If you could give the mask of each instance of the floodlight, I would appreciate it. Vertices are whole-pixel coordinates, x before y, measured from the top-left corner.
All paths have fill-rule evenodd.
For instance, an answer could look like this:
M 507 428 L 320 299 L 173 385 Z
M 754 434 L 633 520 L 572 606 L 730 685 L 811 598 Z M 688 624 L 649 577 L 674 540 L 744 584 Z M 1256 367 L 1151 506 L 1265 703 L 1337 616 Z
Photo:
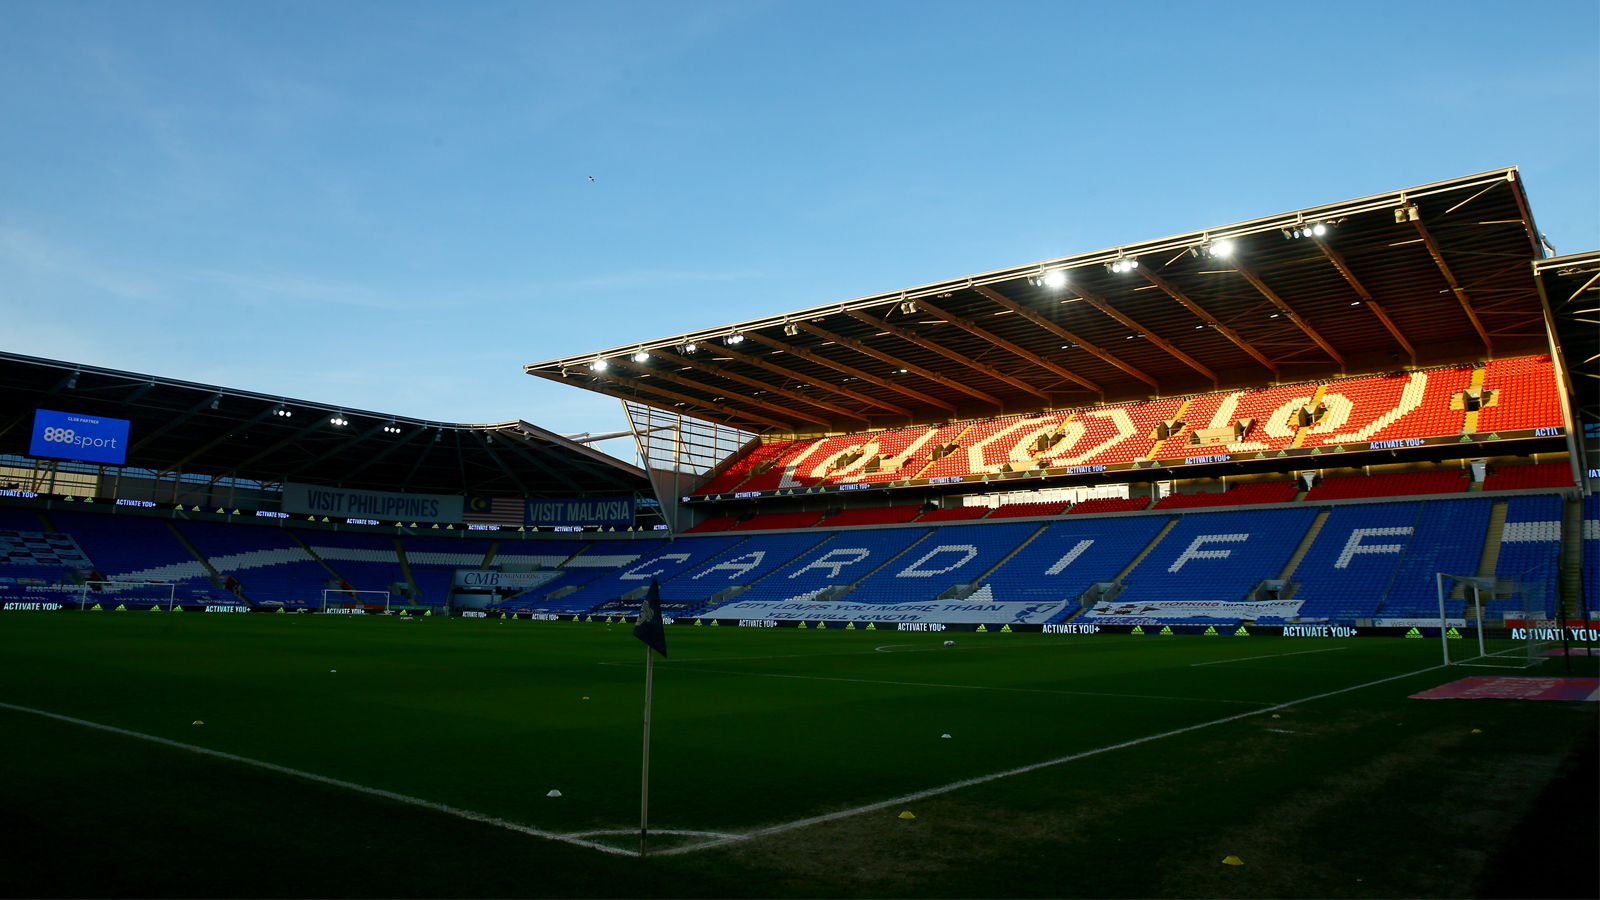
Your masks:
M 1311 230 L 1313 234 L 1320 237 L 1325 234 L 1327 229 L 1325 223 L 1318 222 L 1312 226 Z
M 1211 247 L 1211 255 L 1225 258 L 1231 256 L 1234 250 L 1234 244 L 1230 241 L 1225 240 L 1214 243 Z
M 1060 270 L 1053 270 L 1044 274 L 1041 280 L 1045 287 L 1058 288 L 1064 286 L 1067 280 L 1065 273 Z
M 590 368 L 592 371 L 601 372 L 605 371 L 608 367 L 607 361 L 603 359 L 597 359 L 590 364 Z
M 691 342 L 684 345 L 682 349 L 685 354 L 693 354 L 699 349 L 697 343 Z
M 634 354 L 632 358 L 635 363 L 644 363 L 648 361 L 650 357 L 648 353 L 641 349 Z
M 783 331 L 786 336 L 796 336 L 799 332 L 799 327 L 795 324 L 786 322 L 783 327 Z

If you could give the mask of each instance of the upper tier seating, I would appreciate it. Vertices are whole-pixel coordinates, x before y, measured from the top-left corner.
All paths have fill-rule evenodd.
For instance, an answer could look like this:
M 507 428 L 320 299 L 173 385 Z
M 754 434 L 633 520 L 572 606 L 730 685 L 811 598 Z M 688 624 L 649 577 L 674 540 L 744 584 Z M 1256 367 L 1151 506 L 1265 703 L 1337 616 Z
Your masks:
M 1323 385 L 1303 384 L 1196 396 L 1185 405 L 1181 398 L 954 423 L 934 428 L 914 428 L 760 444 L 696 494 L 785 489 L 821 484 L 936 478 L 1090 464 L 1117 464 L 1145 458 L 1176 459 L 1215 453 L 1258 452 L 1295 446 L 1320 447 L 1462 433 L 1467 412 L 1451 408 L 1453 397 L 1469 387 L 1474 369 L 1461 366 L 1389 375 L 1341 379 Z M 1548 356 L 1492 361 L 1485 366 L 1485 387 L 1499 392 L 1496 404 L 1479 411 L 1477 432 L 1560 425 L 1559 400 Z M 1195 430 L 1230 427 L 1245 419 L 1254 424 L 1233 443 L 1194 444 Z M 1322 416 L 1306 428 L 1297 424 L 1301 407 L 1310 407 L 1320 388 Z M 1164 441 L 1154 439 L 1156 425 L 1176 419 L 1181 408 L 1184 427 Z M 953 442 L 958 446 L 937 461 L 930 458 L 935 449 Z M 761 474 L 750 474 L 771 461 L 771 467 Z
M 822 516 L 822 512 L 811 511 L 760 514 L 732 526 L 726 531 L 739 532 L 765 530 L 807 528 L 815 525 Z
M 991 510 L 986 506 L 956 506 L 931 510 L 922 514 L 916 521 L 920 524 L 932 522 L 961 521 L 982 518 Z
M 1545 488 L 1560 488 L 1573 486 L 1572 470 L 1568 462 L 1519 465 L 1498 466 L 1486 476 L 1483 483 L 1483 491 L 1512 490 L 1527 490 Z
M 871 525 L 904 524 L 917 518 L 922 509 L 920 505 L 904 505 L 906 506 L 869 507 L 844 510 L 817 523 L 817 527 L 832 528 Z
M 583 610 L 603 602 L 616 599 L 639 588 L 647 588 L 653 579 L 663 583 L 696 567 L 745 539 L 746 535 L 709 535 L 680 538 L 624 566 L 607 572 L 564 597 L 538 602 L 539 609 Z M 587 552 L 573 559 L 567 568 L 587 556 Z M 550 591 L 540 590 L 538 595 L 547 597 Z
M 881 530 L 838 533 L 833 539 L 813 548 L 758 582 L 746 593 L 739 595 L 738 600 L 784 600 L 810 597 L 826 587 L 852 584 L 882 566 L 930 533 L 930 529 L 910 528 L 894 528 Z
M 713 516 L 690 528 L 685 529 L 684 533 L 711 533 L 725 531 L 738 522 L 738 515 L 724 515 L 722 516 Z
M 1273 481 L 1269 482 L 1255 482 L 1235 485 L 1223 492 L 1203 492 L 1191 494 L 1174 494 L 1163 498 L 1155 504 L 1154 509 L 1166 509 L 1292 502 L 1298 493 L 1298 483 L 1293 481 Z
M 1049 501 L 1047 502 L 1016 503 L 1002 504 L 994 509 L 986 518 L 990 520 L 1008 518 L 1051 516 L 1058 515 L 1071 506 L 1071 501 Z
M 1145 559 L 1123 580 L 1127 587 L 1115 598 L 1117 603 L 1193 600 L 1242 601 L 1260 581 L 1277 577 L 1316 514 L 1312 508 L 1186 514 Z
M 1483 388 L 1499 393 L 1494 404 L 1479 411 L 1477 433 L 1563 426 L 1559 395 L 1554 389 L 1555 375 L 1550 356 L 1542 356 L 1492 360 L 1487 363 Z
M 831 538 L 831 534 L 823 532 L 754 535 L 662 583 L 661 596 L 664 602 L 707 601 L 719 591 L 737 585 L 751 585 L 797 557 Z
M 1467 471 L 1457 469 L 1437 469 L 1433 470 L 1372 475 L 1341 476 L 1329 477 L 1308 492 L 1305 502 L 1316 502 L 1341 499 L 1393 496 L 1397 497 L 1418 495 L 1463 492 L 1468 490 Z
M 1037 523 L 1014 523 L 999 525 L 978 524 L 947 526 L 935 529 L 926 538 L 910 548 L 899 558 L 862 581 L 848 597 L 851 602 L 878 603 L 930 602 L 952 586 L 975 581 L 1040 528 Z
M 1096 498 L 1080 502 L 1068 510 L 1066 514 L 1074 515 L 1140 511 L 1146 509 L 1151 502 L 1149 497 L 1131 497 L 1126 499 L 1116 498 Z

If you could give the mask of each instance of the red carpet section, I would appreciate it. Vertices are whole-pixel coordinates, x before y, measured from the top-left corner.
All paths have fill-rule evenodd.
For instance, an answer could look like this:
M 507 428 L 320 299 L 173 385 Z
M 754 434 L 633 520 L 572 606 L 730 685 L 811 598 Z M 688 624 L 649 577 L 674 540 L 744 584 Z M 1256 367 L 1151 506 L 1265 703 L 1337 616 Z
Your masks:
M 760 444 L 696 492 L 700 495 L 795 489 L 818 485 L 981 475 L 1227 453 L 1272 452 L 1294 447 L 1335 447 L 1375 441 L 1451 436 L 1469 429 L 1476 435 L 1563 425 L 1551 358 L 1539 356 L 1492 361 L 1480 368 L 1454 367 L 1250 390 L 932 426 Z

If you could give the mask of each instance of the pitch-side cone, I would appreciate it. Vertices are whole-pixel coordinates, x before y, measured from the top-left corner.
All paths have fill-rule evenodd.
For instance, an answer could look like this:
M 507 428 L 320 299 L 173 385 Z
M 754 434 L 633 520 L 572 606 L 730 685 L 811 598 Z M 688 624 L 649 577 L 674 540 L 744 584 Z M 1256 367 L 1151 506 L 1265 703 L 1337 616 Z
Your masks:
M 195 720 L 192 724 L 195 725 L 203 725 L 203 721 L 199 720 Z
M 553 789 L 547 793 L 547 797 L 562 797 L 562 793 L 558 790 Z
M 1229 855 L 1221 862 L 1226 865 L 1241 866 L 1244 864 L 1240 858 L 1233 855 Z
M 337 673 L 337 671 L 336 669 L 332 669 L 331 668 L 330 673 Z
M 1470 732 L 1475 734 L 1482 733 L 1481 729 L 1474 728 L 1474 729 Z
M 590 700 L 590 697 L 586 696 L 582 697 L 582 700 Z
M 914 819 L 915 815 L 909 811 L 903 811 L 898 817 L 902 819 Z
M 950 739 L 951 735 L 947 733 L 941 735 L 942 740 L 943 739 Z
M 1282 717 L 1278 714 L 1274 714 L 1273 713 L 1272 718 L 1277 719 Z

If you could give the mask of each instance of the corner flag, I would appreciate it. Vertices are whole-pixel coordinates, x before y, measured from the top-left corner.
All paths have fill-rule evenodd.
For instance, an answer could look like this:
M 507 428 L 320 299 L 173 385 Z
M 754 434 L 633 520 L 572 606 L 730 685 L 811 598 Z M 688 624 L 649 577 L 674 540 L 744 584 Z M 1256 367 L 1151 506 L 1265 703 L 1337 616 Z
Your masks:
M 638 622 L 633 631 L 633 635 L 664 658 L 667 656 L 658 582 L 653 578 L 650 587 L 641 607 Z

